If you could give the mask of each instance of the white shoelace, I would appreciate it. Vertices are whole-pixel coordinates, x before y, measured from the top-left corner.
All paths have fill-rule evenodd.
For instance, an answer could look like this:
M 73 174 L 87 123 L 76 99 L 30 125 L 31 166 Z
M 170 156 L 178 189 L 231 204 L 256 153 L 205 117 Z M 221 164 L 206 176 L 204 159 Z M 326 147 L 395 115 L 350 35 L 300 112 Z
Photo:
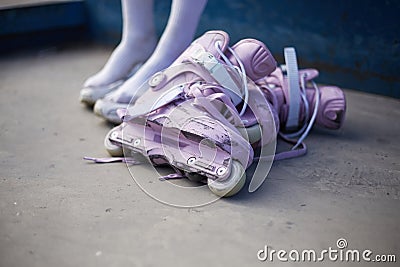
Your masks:
M 310 109 L 306 96 L 306 74 L 304 74 L 300 77 L 301 79 L 300 89 L 301 88 L 300 94 L 304 104 L 305 108 L 305 122 L 302 128 L 298 131 L 294 133 L 286 134 L 280 134 L 286 138 L 291 139 L 300 136 L 296 143 L 292 148 L 291 150 L 294 150 L 298 148 L 298 147 L 304 140 L 308 135 L 311 129 L 315 122 L 318 113 L 320 97 L 320 93 L 319 89 L 317 85 L 314 81 L 311 81 L 312 84 L 315 90 L 315 106 L 310 120 L 308 122 L 309 116 L 309 107 Z
M 229 47 L 226 48 L 232 53 L 233 57 L 234 56 L 238 63 L 240 68 L 237 68 L 239 67 L 233 65 L 232 63 L 226 56 L 223 52 L 220 47 L 220 43 L 218 40 L 215 44 L 215 47 L 217 51 L 226 64 L 231 68 L 236 70 L 241 77 L 243 85 L 244 93 L 244 101 L 243 106 L 239 114 L 241 116 L 245 113 L 248 103 L 248 94 L 249 96 L 248 89 L 246 72 L 244 66 L 242 62 L 234 50 Z

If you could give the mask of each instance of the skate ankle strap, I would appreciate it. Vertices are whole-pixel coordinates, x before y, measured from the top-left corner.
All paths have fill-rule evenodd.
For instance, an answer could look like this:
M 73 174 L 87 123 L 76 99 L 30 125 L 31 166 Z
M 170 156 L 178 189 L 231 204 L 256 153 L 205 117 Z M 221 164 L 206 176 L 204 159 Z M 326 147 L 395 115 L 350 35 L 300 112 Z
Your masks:
M 285 128 L 290 131 L 295 130 L 299 127 L 298 123 L 300 112 L 300 104 L 301 98 L 300 93 L 299 78 L 299 74 L 296 55 L 295 49 L 292 47 L 288 47 L 284 49 L 285 64 L 285 70 L 287 75 L 288 93 L 289 98 L 287 103 L 289 107 L 287 120 Z

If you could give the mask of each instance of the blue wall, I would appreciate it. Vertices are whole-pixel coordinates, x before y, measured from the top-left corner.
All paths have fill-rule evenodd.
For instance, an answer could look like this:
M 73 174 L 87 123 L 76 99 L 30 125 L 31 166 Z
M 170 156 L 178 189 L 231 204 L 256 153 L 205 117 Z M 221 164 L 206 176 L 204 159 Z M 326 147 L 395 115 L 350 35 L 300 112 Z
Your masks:
M 231 36 L 232 43 L 242 38 L 253 37 L 265 42 L 279 61 L 282 62 L 282 51 L 285 46 L 295 46 L 300 58 L 300 67 L 316 67 L 322 72 L 318 82 L 334 84 L 344 87 L 400 98 L 400 78 L 396 71 L 400 69 L 400 0 L 322 0 L 304 0 L 300 1 L 288 0 L 209 0 L 208 4 L 198 27 L 197 36 L 210 29 L 221 29 L 227 31 Z M 122 25 L 120 0 L 87 0 L 27 9 L 9 10 L 0 10 L 0 51 L 8 51 L 8 47 L 17 47 L 27 40 L 26 45 L 36 42 L 52 41 L 56 36 L 59 40 L 76 39 L 77 35 L 115 46 L 120 38 Z M 160 36 L 166 23 L 170 8 L 171 0 L 154 0 L 157 30 Z M 25 33 L 29 38 L 20 35 Z M 39 26 L 43 28 L 34 30 Z
M 295 1 L 291 0 L 269 1 L 246 0 L 234 1 L 225 0 L 223 1 L 211 1 L 205 13 L 200 27 L 201 31 L 212 28 L 219 28 L 224 29 L 232 35 L 232 39 L 236 40 L 248 36 L 258 38 L 267 44 L 275 55 L 281 55 L 283 46 L 295 46 L 301 59 L 301 67 L 316 67 L 322 71 L 320 81 L 371 92 L 400 97 L 400 77 L 397 73 L 400 67 L 400 1 L 344 0 L 309 0 Z
M 88 41 L 88 28 L 87 26 L 88 18 L 85 5 L 83 1 L 67 2 L 51 3 L 36 5 L 26 5 L 17 7 L 0 9 L 0 54 L 7 54 L 13 50 L 57 45 L 66 42 L 84 40 Z
M 381 1 L 371 0 L 304 0 L 300 1 L 288 0 L 273 1 L 251 0 L 209 0 L 208 4 L 198 27 L 197 36 L 210 29 L 221 29 L 230 33 L 232 42 L 247 37 L 257 38 L 265 42 L 280 62 L 282 62 L 282 52 L 284 46 L 295 46 L 297 50 L 301 67 L 316 67 L 322 72 L 318 82 L 335 84 L 345 87 L 400 98 L 400 76 L 396 73 L 400 68 L 400 1 L 390 0 Z M 120 5 L 119 0 L 88 0 L 93 35 L 100 41 L 115 43 L 119 40 L 121 29 Z M 156 24 L 159 35 L 167 21 L 171 1 L 163 0 L 155 0 Z

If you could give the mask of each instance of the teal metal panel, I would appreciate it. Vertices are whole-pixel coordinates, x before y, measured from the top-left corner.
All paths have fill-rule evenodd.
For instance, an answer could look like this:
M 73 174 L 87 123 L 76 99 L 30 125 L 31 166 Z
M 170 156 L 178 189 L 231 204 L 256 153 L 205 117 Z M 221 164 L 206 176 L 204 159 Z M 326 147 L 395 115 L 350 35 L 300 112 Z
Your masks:
M 222 29 L 230 34 L 232 43 L 240 39 L 250 37 L 258 39 L 266 43 L 278 60 L 282 63 L 282 51 L 285 46 L 295 46 L 300 60 L 300 67 L 316 67 L 321 71 L 320 82 L 334 84 L 344 87 L 400 98 L 400 77 L 397 73 L 400 67 L 400 1 L 392 0 L 379 1 L 373 0 L 304 0 L 300 1 L 286 0 L 274 1 L 252 0 L 209 0 L 199 25 L 197 35 L 212 29 Z M 116 45 L 120 39 L 122 28 L 121 7 L 120 0 L 88 0 L 6 10 L 0 10 L 0 51 L 6 51 L 11 47 L 22 47 L 30 44 L 73 40 L 77 38 L 92 38 L 96 41 Z M 161 35 L 168 18 L 171 0 L 155 0 L 155 21 L 158 34 Z
M 18 8 L 0 9 L 0 35 L 5 35 L 27 33 L 37 31 L 51 30 L 58 28 L 67 28 L 81 26 L 86 23 L 86 16 L 83 1 L 71 1 L 73 2 L 57 3 L 45 4 L 30 6 L 25 6 Z
M 87 31 L 87 17 L 85 7 L 83 1 L 72 1 L 68 2 L 59 2 L 35 5 L 7 8 L 0 9 L 0 53 L 8 53 L 14 50 L 53 46 L 64 42 L 79 41 L 89 37 Z

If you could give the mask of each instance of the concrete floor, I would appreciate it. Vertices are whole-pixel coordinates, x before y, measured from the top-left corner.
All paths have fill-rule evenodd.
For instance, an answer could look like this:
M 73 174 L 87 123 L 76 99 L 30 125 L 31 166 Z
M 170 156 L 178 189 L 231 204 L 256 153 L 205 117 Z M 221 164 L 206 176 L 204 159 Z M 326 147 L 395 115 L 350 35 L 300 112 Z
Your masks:
M 400 101 L 392 99 L 346 90 L 348 105 L 347 119 L 341 131 L 314 130 L 307 140 L 309 152 L 305 157 L 274 163 L 267 180 L 256 193 L 251 194 L 244 190 L 237 196 L 198 208 L 175 208 L 158 202 L 147 195 L 136 185 L 124 164 L 95 165 L 82 160 L 82 156 L 107 156 L 102 144 L 104 136 L 111 127 L 78 102 L 78 94 L 83 80 L 101 67 L 110 52 L 105 48 L 79 48 L 52 49 L 0 58 L 0 266 L 246 266 L 279 265 L 279 260 L 260 262 L 256 253 L 265 246 L 278 250 L 311 249 L 318 251 L 335 247 L 339 237 L 347 240 L 349 249 L 372 250 L 374 254 L 395 254 L 400 262 Z M 133 169 L 139 176 L 150 168 L 141 164 Z M 399 266 L 394 263 L 371 263 L 367 266 Z M 353 264 L 333 262 L 326 259 L 324 264 L 345 266 Z M 288 262 L 284 266 L 309 266 L 305 263 Z M 154 184 L 161 184 L 154 176 Z

